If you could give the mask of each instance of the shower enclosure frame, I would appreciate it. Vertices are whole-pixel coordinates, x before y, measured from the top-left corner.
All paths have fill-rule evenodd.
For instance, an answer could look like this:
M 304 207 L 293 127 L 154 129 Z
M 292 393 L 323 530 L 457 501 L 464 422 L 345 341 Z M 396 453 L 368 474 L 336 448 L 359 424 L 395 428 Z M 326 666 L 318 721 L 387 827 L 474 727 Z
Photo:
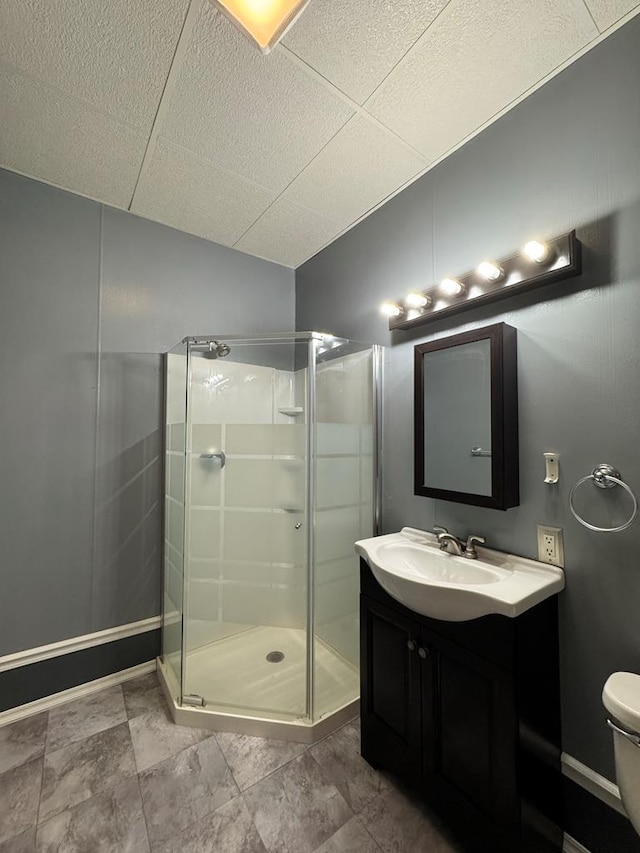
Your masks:
M 238 714 L 208 709 L 199 697 L 192 697 L 184 692 L 187 667 L 188 644 L 186 640 L 189 591 L 188 553 L 190 514 L 187 510 L 186 496 L 190 494 L 191 465 L 185 464 L 182 575 L 180 682 L 165 661 L 164 609 L 163 614 L 163 650 L 157 662 L 158 675 L 174 721 L 179 724 L 259 736 L 273 737 L 310 744 L 358 714 L 360 697 L 318 719 L 314 719 L 315 657 L 315 604 L 316 492 L 317 384 L 318 348 L 324 344 L 328 350 L 350 344 L 359 345 L 356 341 L 318 332 L 288 332 L 253 335 L 206 335 L 185 337 L 179 346 L 185 347 L 186 366 L 185 385 L 185 425 L 191 425 L 192 350 L 202 347 L 228 343 L 232 345 L 307 344 L 305 403 L 305 471 L 304 518 L 306 522 L 305 552 L 306 578 L 306 709 L 304 717 L 286 721 L 253 714 Z M 362 351 L 371 350 L 371 364 L 372 486 L 373 535 L 380 533 L 382 488 L 383 348 L 379 345 L 362 344 Z M 184 462 L 191 456 L 191 439 L 186 429 L 184 441 Z

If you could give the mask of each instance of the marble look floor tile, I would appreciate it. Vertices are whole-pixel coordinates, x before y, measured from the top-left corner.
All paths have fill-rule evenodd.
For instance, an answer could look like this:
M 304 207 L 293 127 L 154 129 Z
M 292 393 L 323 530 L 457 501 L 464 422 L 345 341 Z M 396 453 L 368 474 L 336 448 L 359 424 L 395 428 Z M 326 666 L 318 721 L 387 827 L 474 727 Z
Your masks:
M 454 842 L 440 822 L 418 801 L 401 790 L 395 788 L 382 793 L 366 807 L 360 816 L 361 821 L 385 853 L 416 853 L 416 851 L 428 851 L 428 853 L 463 853 Z
M 234 799 L 189 827 L 183 832 L 166 842 L 153 847 L 153 853 L 267 853 L 241 796 L 236 796 Z
M 312 756 L 320 764 L 326 775 L 335 785 L 354 811 L 358 813 L 388 786 L 383 776 L 372 768 L 360 755 L 360 731 L 356 725 L 349 724 L 309 749 Z
M 260 835 L 269 853 L 312 853 L 352 817 L 353 813 L 339 791 L 324 775 L 321 769 L 307 751 L 301 756 L 245 791 L 243 796 Z
M 227 733 L 217 733 L 216 737 L 240 790 L 244 790 L 287 763 L 305 752 L 306 747 L 302 744 L 250 736 Z
M 166 709 L 166 701 L 156 673 L 155 672 L 123 683 L 122 688 L 128 719 L 147 713 Z
M 88 853 L 114 853 L 149 853 L 149 845 L 137 778 L 133 778 L 111 790 L 93 797 L 55 816 L 39 826 L 37 834 L 37 853 Z
M 120 685 L 116 685 L 96 693 L 65 704 L 50 710 L 46 746 L 46 753 L 54 751 L 126 721 L 126 711 Z
M 0 853 L 35 853 L 35 843 L 36 831 L 35 827 L 23 832 L 3 842 L 0 842 Z
M 129 724 L 138 771 L 141 772 L 188 747 L 212 737 L 213 733 L 209 730 L 175 725 L 166 707 L 163 710 L 151 712 L 137 717 L 129 721 Z
M 187 749 L 140 773 L 139 778 L 148 830 L 152 845 L 169 839 L 227 802 L 239 793 L 227 764 L 215 738 L 211 738 Z
M 41 791 L 43 759 L 39 758 L 29 763 L 12 769 L 0 775 L 0 842 L 4 842 L 32 827 L 37 821 L 39 800 Z
M 351 853 L 380 853 L 380 848 L 355 816 L 318 848 L 314 853 Z
M 0 773 L 29 762 L 44 755 L 48 713 L 44 712 L 2 727 L 0 731 Z
M 51 753 L 45 755 L 40 814 L 41 822 L 97 794 L 114 788 L 137 773 L 128 724 L 124 723 Z

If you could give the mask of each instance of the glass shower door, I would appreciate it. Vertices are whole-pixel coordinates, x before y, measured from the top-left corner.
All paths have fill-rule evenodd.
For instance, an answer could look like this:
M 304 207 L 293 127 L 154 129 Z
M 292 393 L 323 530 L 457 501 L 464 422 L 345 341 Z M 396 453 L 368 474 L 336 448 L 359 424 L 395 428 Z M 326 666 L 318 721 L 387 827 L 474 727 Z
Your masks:
M 313 720 L 318 720 L 357 699 L 360 693 L 359 664 L 359 560 L 354 551 L 355 540 L 374 536 L 376 508 L 374 502 L 377 453 L 376 455 L 377 392 L 381 363 L 381 348 L 338 340 L 318 343 L 315 370 L 315 401 L 316 419 L 314 445 L 315 464 L 313 608 L 314 664 L 313 693 Z
M 183 601 L 184 571 L 185 473 L 187 386 L 187 346 L 181 343 L 166 355 L 165 414 L 165 481 L 163 617 L 162 634 L 162 658 L 173 694 L 181 698 L 183 643 Z
M 185 589 L 185 693 L 204 700 L 208 709 L 227 713 L 283 719 L 303 718 L 307 711 L 307 584 L 305 503 L 307 442 L 306 413 L 308 343 L 274 339 L 269 341 L 227 340 L 230 352 L 223 356 L 198 344 L 190 345 L 187 474 L 187 566 Z

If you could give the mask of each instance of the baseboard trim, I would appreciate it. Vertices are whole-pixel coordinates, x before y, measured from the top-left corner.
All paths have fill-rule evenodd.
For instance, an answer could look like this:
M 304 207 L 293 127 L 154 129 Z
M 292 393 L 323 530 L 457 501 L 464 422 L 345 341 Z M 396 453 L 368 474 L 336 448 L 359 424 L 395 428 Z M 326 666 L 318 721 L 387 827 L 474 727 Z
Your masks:
M 565 834 L 564 838 L 563 849 L 563 853 L 590 853 L 590 851 L 576 840 L 570 836 Z
M 161 628 L 162 616 L 158 616 L 92 633 L 71 638 L 46 645 L 14 653 L 0 657 L 0 673 L 49 659 L 133 636 Z
M 563 774 L 584 789 L 607 805 L 626 817 L 626 812 L 622 803 L 618 787 L 612 782 L 581 762 L 566 753 L 562 753 L 561 761 Z
M 59 692 L 9 710 L 0 713 L 0 727 L 53 708 L 73 700 L 87 696 L 107 688 L 150 673 L 156 671 L 156 661 L 152 660 L 129 668 Z

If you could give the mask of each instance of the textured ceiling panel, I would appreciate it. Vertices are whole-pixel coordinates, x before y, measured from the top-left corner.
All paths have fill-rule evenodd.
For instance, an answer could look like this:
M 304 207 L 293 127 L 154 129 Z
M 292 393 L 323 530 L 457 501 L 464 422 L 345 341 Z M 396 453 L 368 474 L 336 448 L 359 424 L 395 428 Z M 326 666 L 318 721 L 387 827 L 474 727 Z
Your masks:
M 283 197 L 312 209 L 345 228 L 426 167 L 427 161 L 421 159 L 374 122 L 363 116 L 355 116 L 286 190 Z
M 146 138 L 128 126 L 120 124 L 106 116 L 92 111 L 79 102 L 38 81 L 0 66 L 0 165 L 117 206 L 126 207 L 131 198 L 146 146 Z
M 82 99 L 121 120 L 146 130 L 150 129 L 180 32 L 189 0 L 45 0 L 0 0 L 0 57 L 13 65 Z
M 625 15 L 633 10 L 638 8 L 638 4 L 633 0 L 585 0 L 600 30 L 603 31 L 614 24 Z
M 453 0 L 403 61 L 388 77 L 366 106 L 374 115 L 427 156 L 434 159 L 442 155 L 515 99 L 598 34 L 582 0 Z
M 314 254 L 335 237 L 339 229 L 331 222 L 309 210 L 279 198 L 235 246 L 239 250 L 278 262 L 287 266 L 296 267 Z
M 205 0 L 160 132 L 162 136 L 221 166 L 279 192 L 295 177 L 352 115 L 352 110 L 279 52 L 264 57 L 222 16 L 214 12 L 210 3 Z
M 311 4 L 284 39 L 285 45 L 358 103 L 363 103 L 446 5 L 448 0 L 354 0 L 321 0 Z
M 275 198 L 275 194 L 251 183 L 238 176 L 215 167 L 188 153 L 159 143 L 156 147 L 139 183 L 131 209 L 135 213 L 216 242 L 231 246 L 246 231 Z
M 304 261 L 526 93 L 635 7 L 640 0 L 314 0 L 285 38 L 285 46 L 264 57 L 208 0 L 0 0 L 0 165 L 120 207 L 180 229 L 293 267 Z

